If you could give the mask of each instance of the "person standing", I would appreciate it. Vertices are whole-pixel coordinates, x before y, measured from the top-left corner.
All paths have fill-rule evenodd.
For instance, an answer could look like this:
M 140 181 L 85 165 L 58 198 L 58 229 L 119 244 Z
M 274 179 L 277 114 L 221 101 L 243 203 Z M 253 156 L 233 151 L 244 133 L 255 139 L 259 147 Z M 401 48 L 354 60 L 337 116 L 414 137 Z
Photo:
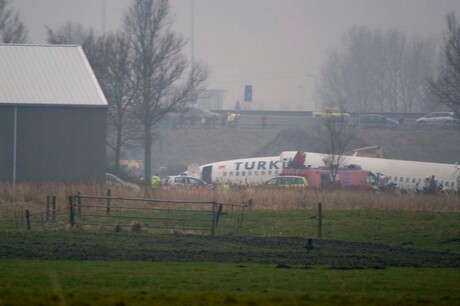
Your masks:
M 262 128 L 265 129 L 267 128 L 268 122 L 268 118 L 267 114 L 264 114 L 262 117 Z
M 151 186 L 154 188 L 159 187 L 161 183 L 161 180 L 158 174 L 156 174 L 152 176 L 151 181 Z

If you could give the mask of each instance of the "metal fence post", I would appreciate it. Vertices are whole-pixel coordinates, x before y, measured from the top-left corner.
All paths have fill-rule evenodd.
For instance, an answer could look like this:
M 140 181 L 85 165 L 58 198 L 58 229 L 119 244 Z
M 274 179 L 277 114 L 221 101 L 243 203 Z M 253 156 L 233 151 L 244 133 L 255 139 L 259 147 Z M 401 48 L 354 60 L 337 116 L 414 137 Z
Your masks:
M 320 239 L 322 238 L 322 204 L 320 201 L 318 204 L 318 229 L 317 238 Z

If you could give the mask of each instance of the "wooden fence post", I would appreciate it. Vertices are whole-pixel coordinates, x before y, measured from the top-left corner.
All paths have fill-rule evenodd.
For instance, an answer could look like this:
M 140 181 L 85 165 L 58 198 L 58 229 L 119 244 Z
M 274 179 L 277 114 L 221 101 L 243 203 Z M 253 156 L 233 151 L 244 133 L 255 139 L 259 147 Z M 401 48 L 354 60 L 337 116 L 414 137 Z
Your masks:
M 219 220 L 221 214 L 223 209 L 223 205 L 221 204 L 219 204 L 218 207 L 216 218 L 216 223 L 215 221 L 216 227 L 217 227 Z
M 77 203 L 76 203 L 78 207 L 78 218 L 81 218 L 81 196 L 80 198 L 81 193 L 79 192 L 77 192 L 77 196 L 76 197 Z
M 217 214 L 216 205 L 217 205 L 214 201 L 212 204 L 212 236 L 215 236 L 216 232 L 217 222 Z
M 73 200 L 73 196 L 69 196 L 69 222 L 71 226 L 73 226 L 75 221 L 74 216 L 74 209 Z
M 318 204 L 318 229 L 317 238 L 320 239 L 322 238 L 322 204 L 320 201 Z
M 253 209 L 253 199 L 249 199 L 248 202 L 248 207 L 249 211 L 252 211 Z
M 110 215 L 110 211 L 111 201 L 110 202 L 111 198 L 110 200 L 111 194 L 111 189 L 107 189 L 107 202 L 106 215 Z
M 30 218 L 30 214 L 29 210 L 26 210 L 25 212 L 26 220 L 27 228 L 30 232 L 31 228 Z
M 52 222 L 55 222 L 56 218 L 56 197 L 54 194 L 52 197 Z
M 51 199 L 50 195 L 47 195 L 46 202 L 46 206 L 45 217 L 46 221 L 49 221 L 49 213 L 50 211 Z

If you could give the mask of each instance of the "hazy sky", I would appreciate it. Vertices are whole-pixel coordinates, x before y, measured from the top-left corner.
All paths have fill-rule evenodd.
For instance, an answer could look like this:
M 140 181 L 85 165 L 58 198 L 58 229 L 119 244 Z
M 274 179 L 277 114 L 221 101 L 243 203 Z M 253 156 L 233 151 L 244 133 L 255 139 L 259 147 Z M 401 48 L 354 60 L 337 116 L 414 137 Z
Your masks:
M 460 0 L 187 0 L 171 0 L 172 11 L 175 16 L 175 31 L 190 41 L 193 33 L 195 49 L 195 59 L 207 63 L 212 73 L 208 83 L 208 89 L 223 89 L 227 91 L 224 108 L 234 107 L 236 100 L 243 100 L 244 85 L 253 85 L 254 106 L 277 110 L 281 109 L 298 110 L 303 99 L 302 109 L 310 110 L 314 108 L 313 97 L 316 79 L 328 51 L 334 48 L 341 48 L 342 33 L 354 25 L 365 25 L 372 29 L 387 30 L 396 27 L 410 35 L 441 37 L 445 30 L 445 15 L 452 10 L 460 20 Z M 12 6 L 20 11 L 21 17 L 29 31 L 29 37 L 32 43 L 46 43 L 45 25 L 55 29 L 68 21 L 94 28 L 97 33 L 119 29 L 124 11 L 132 2 L 128 0 L 12 0 Z M 187 56 L 191 57 L 191 44 L 184 51 Z M 192 32 L 192 2 L 194 26 Z

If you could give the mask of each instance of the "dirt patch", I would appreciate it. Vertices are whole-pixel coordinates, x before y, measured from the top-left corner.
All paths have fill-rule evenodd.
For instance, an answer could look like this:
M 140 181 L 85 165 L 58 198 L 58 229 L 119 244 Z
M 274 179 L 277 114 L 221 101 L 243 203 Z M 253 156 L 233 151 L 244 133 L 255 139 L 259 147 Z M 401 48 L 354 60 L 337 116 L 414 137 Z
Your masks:
M 30 233 L 16 232 L 12 233 L 2 232 L 0 236 L 0 258 L 16 258 L 59 260 L 120 260 L 198 262 L 252 263 L 305 266 L 318 265 L 327 265 L 342 269 L 350 268 L 421 267 L 460 267 L 460 253 L 420 250 L 375 244 L 327 240 L 313 240 L 313 248 L 306 250 L 307 238 L 297 237 L 221 236 L 217 237 L 190 235 L 151 235 L 143 233 L 88 233 L 48 232 Z

